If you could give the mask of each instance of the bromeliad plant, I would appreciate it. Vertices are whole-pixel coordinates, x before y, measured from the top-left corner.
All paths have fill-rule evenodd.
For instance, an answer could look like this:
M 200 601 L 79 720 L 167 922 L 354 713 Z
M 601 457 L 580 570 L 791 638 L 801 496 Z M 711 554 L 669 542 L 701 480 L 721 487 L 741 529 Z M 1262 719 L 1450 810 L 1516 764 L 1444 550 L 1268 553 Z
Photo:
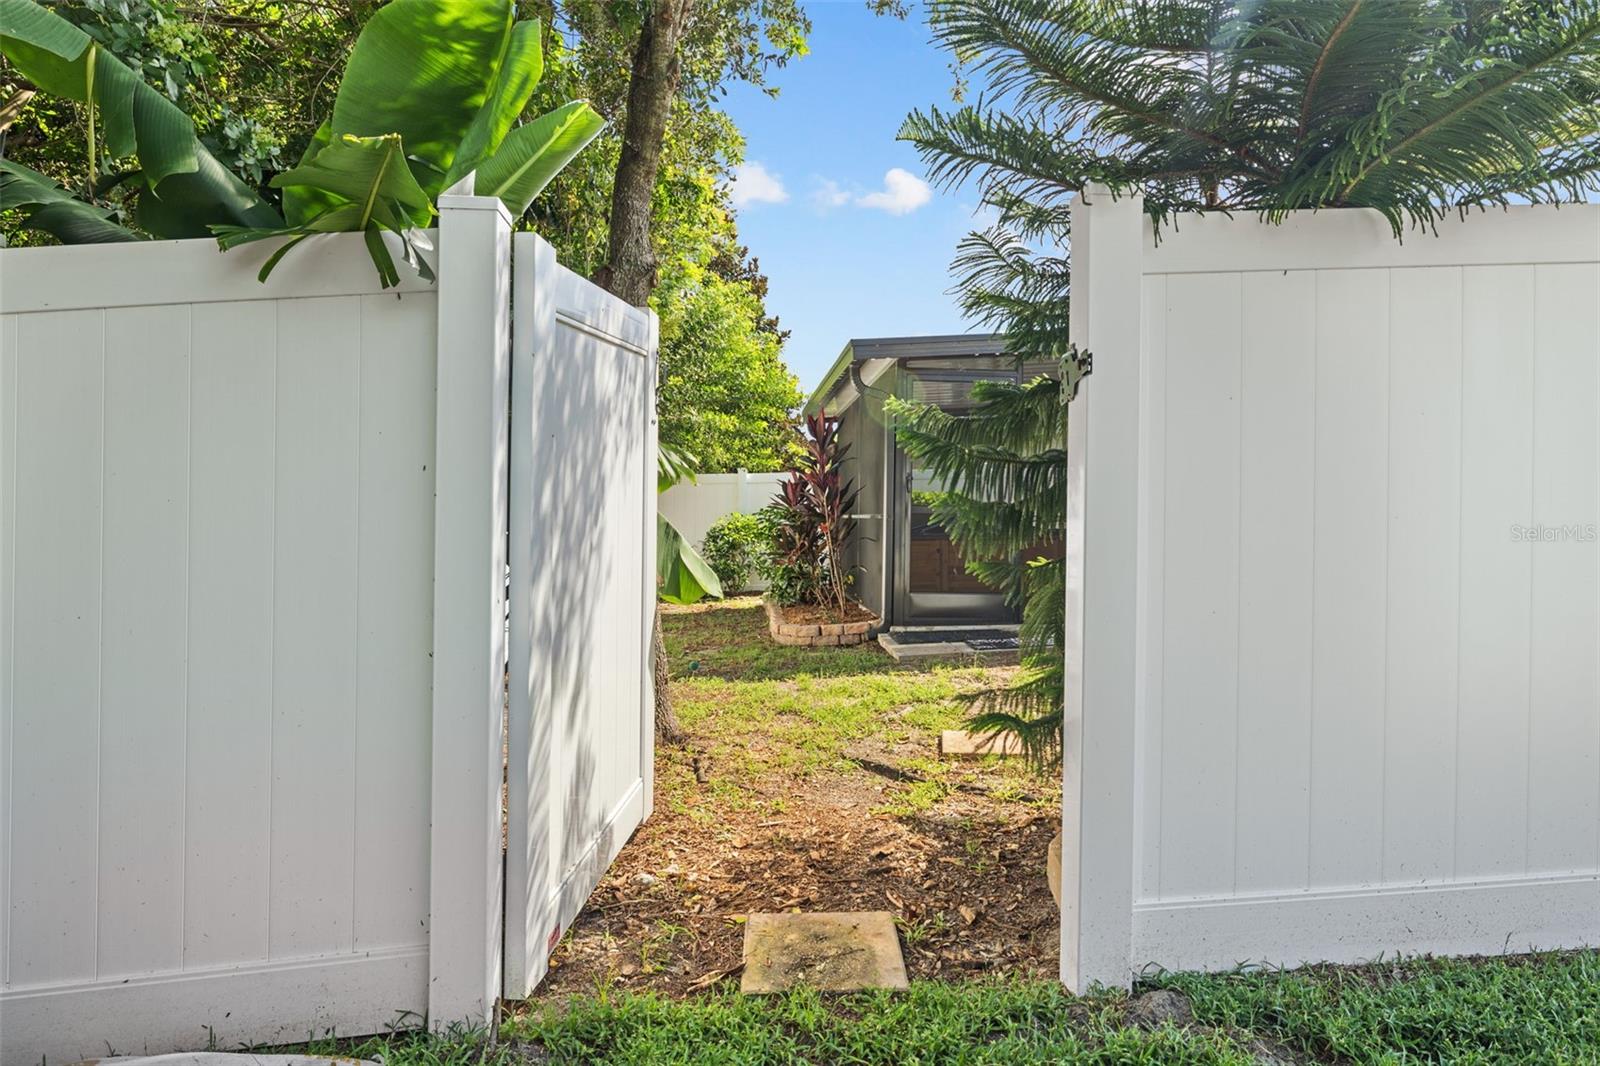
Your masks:
M 806 417 L 801 459 L 774 501 L 781 515 L 774 534 L 778 564 L 794 575 L 800 602 L 835 608 L 843 621 L 847 610 L 847 592 L 851 577 L 844 555 L 856 522 L 851 515 L 859 492 L 852 480 L 845 477 L 842 469 L 850 446 L 839 441 L 839 420 L 822 412 Z
M 138 240 L 141 234 L 121 224 L 113 211 L 93 201 L 119 185 L 134 191 L 136 230 L 161 239 L 215 235 L 224 249 L 271 237 L 289 237 L 262 267 L 262 281 L 291 249 L 315 233 L 361 232 L 385 288 L 400 281 L 384 234 L 397 235 L 404 260 L 425 277 L 432 273 L 420 253 L 439 195 L 471 177 L 463 192 L 499 198 L 514 216 L 525 211 L 534 197 L 603 127 L 602 119 L 583 101 L 574 101 L 523 125 L 516 124 L 543 71 L 539 25 L 534 20 L 516 21 L 513 0 L 394 0 L 374 13 L 352 49 L 330 118 L 323 123 L 297 166 L 273 178 L 270 186 L 283 190 L 282 214 L 222 166 L 199 141 L 190 118 L 81 30 L 31 0 L 0 0 L 0 53 L 41 89 L 87 105 L 88 200 L 28 168 L 0 159 L 0 206 L 22 209 L 26 223 L 69 243 Z M 102 141 L 105 159 L 131 164 L 100 179 L 95 171 Z

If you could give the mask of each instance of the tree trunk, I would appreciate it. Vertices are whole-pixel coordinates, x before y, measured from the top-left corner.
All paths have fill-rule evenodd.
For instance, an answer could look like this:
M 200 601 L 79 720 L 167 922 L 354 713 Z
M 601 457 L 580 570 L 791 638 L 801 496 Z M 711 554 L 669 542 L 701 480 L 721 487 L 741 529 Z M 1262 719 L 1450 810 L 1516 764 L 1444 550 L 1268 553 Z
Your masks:
M 655 616 L 653 646 L 655 728 L 659 740 L 670 743 L 679 743 L 685 738 L 673 710 L 668 687 L 669 679 L 668 662 L 664 642 L 659 606 Z
M 644 22 L 632 62 L 621 153 L 613 184 L 607 262 L 595 275 L 594 282 L 636 307 L 645 307 L 657 280 L 657 263 L 651 240 L 651 212 L 667 126 L 680 77 L 678 47 L 693 0 L 657 0 Z M 656 733 L 661 740 L 675 744 L 684 738 L 671 704 L 667 658 L 658 607 L 655 619 L 653 645 Z
M 657 266 L 650 235 L 651 208 L 661 160 L 666 129 L 680 77 L 678 48 L 693 0 L 656 0 L 644 23 L 633 58 L 621 152 L 613 186 L 607 262 L 595 275 L 595 282 L 635 306 L 645 306 L 657 280 Z

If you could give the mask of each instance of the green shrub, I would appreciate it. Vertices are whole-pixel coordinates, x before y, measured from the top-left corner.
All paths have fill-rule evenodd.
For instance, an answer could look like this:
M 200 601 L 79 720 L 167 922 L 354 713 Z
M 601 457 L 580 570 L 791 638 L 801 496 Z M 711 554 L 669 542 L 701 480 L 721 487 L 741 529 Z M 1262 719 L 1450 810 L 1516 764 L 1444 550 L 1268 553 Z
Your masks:
M 788 519 L 788 507 L 773 502 L 755 514 L 761 533 L 761 549 L 756 566 L 757 573 L 768 585 L 765 596 L 774 603 L 786 606 L 803 603 L 810 585 L 803 567 L 785 564 L 778 546 L 779 532 Z
M 732 594 L 743 589 L 754 573 L 761 573 L 766 556 L 770 554 L 770 537 L 762 523 L 755 515 L 736 513 L 723 516 L 708 529 L 701 546 L 702 554 L 717 575 L 726 594 Z

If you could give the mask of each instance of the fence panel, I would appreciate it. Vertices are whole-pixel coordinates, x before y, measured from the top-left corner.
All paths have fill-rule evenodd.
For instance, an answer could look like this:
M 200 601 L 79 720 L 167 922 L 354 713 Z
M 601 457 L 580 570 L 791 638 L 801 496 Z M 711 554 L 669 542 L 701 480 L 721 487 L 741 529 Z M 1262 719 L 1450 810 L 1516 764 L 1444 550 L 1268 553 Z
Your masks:
M 679 482 L 660 495 L 659 510 L 692 545 L 699 547 L 706 533 L 715 522 L 729 514 L 754 514 L 772 502 L 787 475 L 781 472 L 750 472 L 742 470 L 733 473 L 701 474 L 693 481 Z M 767 587 L 764 580 L 752 574 L 747 591 L 762 591 Z M 742 590 L 723 590 L 729 594 Z
M 6 1063 L 204 1044 L 302 1038 L 310 1031 L 369 1028 L 427 1006 L 428 822 L 436 294 L 426 285 L 380 295 L 358 237 L 306 249 L 267 287 L 253 277 L 265 250 L 220 256 L 209 241 L 0 252 L 5 291 L 0 320 L 0 693 L 4 694 L 3 1022 Z
M 621 847 L 650 810 L 654 732 L 650 640 L 653 617 L 656 503 L 655 402 L 657 338 L 654 314 L 630 307 L 557 264 L 551 246 L 533 235 L 517 235 L 515 247 L 515 332 L 513 357 L 510 670 L 506 995 L 522 997 L 543 977 L 549 954 Z
M 1275 229 L 1248 217 L 1187 219 L 1156 241 L 1136 202 L 1090 192 L 1074 205 L 1075 336 L 1096 361 L 1072 412 L 1069 589 L 1083 600 L 1069 613 L 1068 772 L 1066 844 L 1079 863 L 1064 914 L 1064 977 L 1119 982 L 1147 963 L 1176 968 L 1361 960 L 1386 952 L 1491 952 L 1600 943 L 1600 363 L 1600 207 L 1523 207 L 1471 216 L 1397 241 L 1373 212 L 1308 212 Z M 1129 435 L 1117 448 L 1096 444 L 1108 424 Z M 1105 842 L 1107 827 L 1132 844 L 1132 856 Z

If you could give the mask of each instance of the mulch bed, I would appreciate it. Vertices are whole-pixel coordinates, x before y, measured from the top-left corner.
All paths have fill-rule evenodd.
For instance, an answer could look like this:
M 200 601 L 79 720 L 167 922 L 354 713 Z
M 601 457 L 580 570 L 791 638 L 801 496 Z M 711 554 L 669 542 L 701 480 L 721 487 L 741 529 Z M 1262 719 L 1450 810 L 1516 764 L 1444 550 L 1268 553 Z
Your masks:
M 845 613 L 842 618 L 836 607 L 826 607 L 814 605 L 774 605 L 779 618 L 783 623 L 805 625 L 838 624 L 860 621 L 876 620 L 877 616 L 855 601 L 847 601 Z
M 698 755 L 691 749 L 664 749 L 658 756 L 658 794 L 687 797 L 682 803 L 659 803 L 653 816 L 627 845 L 555 954 L 539 997 L 559 997 L 607 986 L 682 996 L 736 977 L 741 960 L 744 918 L 750 912 L 888 910 L 898 916 L 908 973 L 913 980 L 1003 973 L 1030 978 L 1058 973 L 1059 923 L 1043 869 L 1047 847 L 1060 822 L 1052 809 L 995 799 L 979 787 L 959 788 L 928 812 L 900 817 L 874 811 L 908 775 L 889 764 L 893 753 L 863 753 L 860 772 L 746 783 L 756 801 L 726 809 L 717 803 L 714 822 L 693 817 Z M 772 813 L 771 801 L 782 799 L 782 813 Z

